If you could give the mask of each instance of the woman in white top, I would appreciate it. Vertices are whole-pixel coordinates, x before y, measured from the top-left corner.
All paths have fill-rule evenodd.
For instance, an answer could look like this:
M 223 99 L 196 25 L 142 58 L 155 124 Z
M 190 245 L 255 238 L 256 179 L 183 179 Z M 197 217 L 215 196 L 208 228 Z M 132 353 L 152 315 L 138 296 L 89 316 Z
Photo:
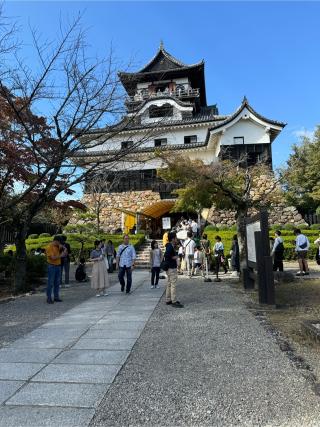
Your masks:
M 150 258 L 151 280 L 151 289 L 158 288 L 159 288 L 158 283 L 159 282 L 160 266 L 163 256 L 162 252 L 160 248 L 158 248 L 158 243 L 154 239 L 151 243 Z

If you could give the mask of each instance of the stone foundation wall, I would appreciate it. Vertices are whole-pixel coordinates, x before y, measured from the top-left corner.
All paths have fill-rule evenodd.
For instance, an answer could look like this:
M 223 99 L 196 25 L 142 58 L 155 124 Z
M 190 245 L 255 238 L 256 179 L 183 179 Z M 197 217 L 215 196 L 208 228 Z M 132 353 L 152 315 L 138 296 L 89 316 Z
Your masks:
M 156 202 L 160 200 L 160 194 L 149 190 L 146 191 L 135 191 L 115 193 L 107 193 L 103 194 L 103 208 L 101 214 L 101 226 L 105 232 L 113 232 L 122 227 L 122 212 L 115 208 L 122 208 L 126 210 L 135 212 L 140 211 Z M 90 195 L 86 194 L 82 200 L 83 203 L 90 208 Z
M 122 212 L 114 208 L 121 208 L 133 212 L 140 211 L 158 201 L 161 200 L 159 193 L 149 190 L 145 191 L 135 191 L 115 193 L 107 193 L 103 195 L 103 201 L 104 207 L 101 216 L 101 225 L 105 232 L 113 232 L 122 227 Z M 280 188 L 274 178 L 274 175 L 271 173 L 258 176 L 254 179 L 250 195 L 253 201 L 259 201 L 262 197 L 271 204 L 272 208 L 269 211 L 269 221 L 271 225 L 276 224 L 283 225 L 289 223 L 296 225 L 302 226 L 306 224 L 304 220 L 295 207 L 287 206 L 283 203 L 283 196 Z M 213 225 L 219 227 L 224 226 L 232 226 L 236 224 L 235 211 L 228 211 L 218 210 L 213 207 L 209 210 L 207 221 Z M 86 194 L 83 199 L 82 202 L 90 208 L 90 195 Z M 257 213 L 253 209 L 251 214 Z

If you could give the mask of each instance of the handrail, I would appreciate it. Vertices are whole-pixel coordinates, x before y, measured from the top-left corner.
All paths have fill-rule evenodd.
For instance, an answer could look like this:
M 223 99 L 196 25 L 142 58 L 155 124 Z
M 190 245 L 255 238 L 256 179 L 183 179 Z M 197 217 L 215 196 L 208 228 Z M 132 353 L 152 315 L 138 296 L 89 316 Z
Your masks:
M 169 90 L 161 92 L 160 90 L 156 92 L 146 93 L 137 93 L 133 96 L 128 96 L 126 100 L 126 102 L 141 102 L 148 99 L 156 97 L 166 97 L 171 96 L 179 98 L 184 98 L 196 96 L 194 97 L 198 97 L 200 95 L 200 91 L 199 88 L 191 88 L 189 89 L 179 89 L 172 91 Z

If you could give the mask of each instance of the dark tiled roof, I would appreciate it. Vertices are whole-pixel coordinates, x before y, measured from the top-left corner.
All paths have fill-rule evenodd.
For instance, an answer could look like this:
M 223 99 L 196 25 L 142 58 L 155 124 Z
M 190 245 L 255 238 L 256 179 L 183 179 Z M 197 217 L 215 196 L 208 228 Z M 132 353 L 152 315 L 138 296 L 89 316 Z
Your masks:
M 136 73 L 142 73 L 160 71 L 167 71 L 171 69 L 184 68 L 188 68 L 201 65 L 203 61 L 199 62 L 199 63 L 187 65 L 171 55 L 164 48 L 163 43 L 161 43 L 158 50 L 152 59 L 141 69 Z
M 261 120 L 266 122 L 272 125 L 279 126 L 283 127 L 286 126 L 286 123 L 269 119 L 256 112 L 250 105 L 246 97 L 245 96 L 242 102 L 242 103 L 238 109 L 231 115 L 230 116 L 226 116 L 225 120 L 221 121 L 222 122 L 217 123 L 212 127 L 208 130 L 214 130 L 225 125 L 229 123 L 235 118 L 236 118 L 241 111 L 245 108 L 246 108 L 254 115 Z
M 158 151 L 170 151 L 199 148 L 207 146 L 207 141 L 203 141 L 205 142 L 201 142 L 186 144 L 182 144 L 170 145 L 158 147 L 141 147 L 135 148 L 131 150 L 127 150 L 128 154 L 143 153 L 148 153 Z M 79 151 L 76 155 L 77 158 L 86 157 L 92 157 L 105 156 L 115 154 L 121 150 L 106 150 L 104 151 L 85 151 L 81 152 Z
M 146 129 L 167 127 L 189 125 L 189 124 L 208 123 L 216 122 L 220 123 L 226 120 L 230 116 L 222 116 L 214 114 L 216 110 L 216 106 L 211 106 L 200 110 L 199 113 L 193 115 L 189 117 L 186 117 L 180 120 L 162 120 L 161 122 L 146 124 L 140 124 L 135 122 L 134 120 L 127 116 L 123 119 L 117 124 L 112 127 L 104 128 L 93 130 L 88 133 L 92 134 L 99 134 L 118 130 L 119 131 L 123 130 L 124 131 Z

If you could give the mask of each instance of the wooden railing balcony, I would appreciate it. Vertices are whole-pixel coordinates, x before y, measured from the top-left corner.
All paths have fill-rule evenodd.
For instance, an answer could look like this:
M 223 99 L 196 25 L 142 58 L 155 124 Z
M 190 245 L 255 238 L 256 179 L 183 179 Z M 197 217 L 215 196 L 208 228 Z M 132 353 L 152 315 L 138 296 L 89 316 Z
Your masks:
M 191 98 L 200 97 L 200 92 L 199 88 L 190 88 L 188 89 L 177 89 L 173 91 L 168 89 L 168 90 L 163 91 L 149 92 L 137 93 L 133 96 L 129 96 L 126 100 L 126 104 L 138 103 L 157 97 L 169 97 L 167 96 L 175 97 L 179 99 Z

